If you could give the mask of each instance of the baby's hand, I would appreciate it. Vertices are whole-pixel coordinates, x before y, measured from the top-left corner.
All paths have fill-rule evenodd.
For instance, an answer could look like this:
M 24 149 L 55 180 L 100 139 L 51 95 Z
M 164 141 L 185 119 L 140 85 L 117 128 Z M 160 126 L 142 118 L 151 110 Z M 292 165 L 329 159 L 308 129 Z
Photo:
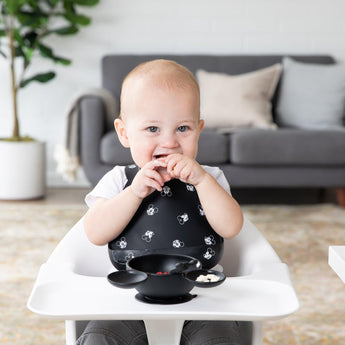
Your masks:
M 204 170 L 196 160 L 181 154 L 170 154 L 166 159 L 167 167 L 167 171 L 169 175 L 173 178 L 177 178 L 186 183 L 192 184 L 196 186 L 200 183 L 206 174 L 205 170 Z
M 134 194 L 138 197 L 143 199 L 150 194 L 155 190 L 161 191 L 163 184 L 168 181 L 172 178 L 166 172 L 167 163 L 163 160 L 153 160 L 144 165 L 138 172 L 132 181 L 131 188 Z

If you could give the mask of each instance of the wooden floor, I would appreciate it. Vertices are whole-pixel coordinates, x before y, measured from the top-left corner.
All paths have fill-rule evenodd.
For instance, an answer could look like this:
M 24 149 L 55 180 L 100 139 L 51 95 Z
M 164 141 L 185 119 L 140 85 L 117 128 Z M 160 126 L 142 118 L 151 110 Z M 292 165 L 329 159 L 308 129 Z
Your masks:
M 61 204 L 63 203 L 69 205 L 85 205 L 84 199 L 86 195 L 90 190 L 90 188 L 47 188 L 46 194 L 44 198 L 33 200 L 20 201 L 16 200 L 17 201 L 0 200 L 0 204 L 16 204 L 20 203 L 43 204 Z

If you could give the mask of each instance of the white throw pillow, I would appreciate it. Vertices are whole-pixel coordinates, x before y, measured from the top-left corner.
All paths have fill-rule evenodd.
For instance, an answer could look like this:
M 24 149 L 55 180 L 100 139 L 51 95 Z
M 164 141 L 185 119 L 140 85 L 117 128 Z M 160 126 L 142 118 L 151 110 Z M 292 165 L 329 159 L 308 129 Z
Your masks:
M 282 67 L 280 63 L 266 68 L 240 75 L 231 75 L 200 70 L 196 72 L 197 79 L 200 87 L 201 107 L 201 116 L 205 121 L 205 127 L 212 128 L 217 128 L 223 131 L 230 131 L 234 128 L 253 127 L 271 129 L 275 129 L 276 125 L 273 123 L 271 110 L 271 101 L 278 82 Z

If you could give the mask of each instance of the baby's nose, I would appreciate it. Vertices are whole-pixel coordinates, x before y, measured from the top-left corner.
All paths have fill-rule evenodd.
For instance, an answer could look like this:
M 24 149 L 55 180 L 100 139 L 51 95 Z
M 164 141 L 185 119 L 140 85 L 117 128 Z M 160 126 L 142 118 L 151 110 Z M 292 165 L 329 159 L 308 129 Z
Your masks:
M 174 148 L 178 146 L 178 142 L 175 136 L 176 135 L 166 135 L 162 138 L 161 145 L 162 147 L 169 148 Z

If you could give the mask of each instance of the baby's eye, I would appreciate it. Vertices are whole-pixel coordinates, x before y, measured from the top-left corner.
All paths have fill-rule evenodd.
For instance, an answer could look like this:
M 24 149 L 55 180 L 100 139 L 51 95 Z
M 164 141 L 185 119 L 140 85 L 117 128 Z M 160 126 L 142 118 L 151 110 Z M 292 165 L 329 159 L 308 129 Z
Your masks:
M 151 126 L 147 128 L 148 131 L 154 133 L 158 131 L 158 127 L 154 126 Z
M 179 132 L 186 132 L 184 131 L 188 130 L 188 126 L 179 126 L 178 129 Z

